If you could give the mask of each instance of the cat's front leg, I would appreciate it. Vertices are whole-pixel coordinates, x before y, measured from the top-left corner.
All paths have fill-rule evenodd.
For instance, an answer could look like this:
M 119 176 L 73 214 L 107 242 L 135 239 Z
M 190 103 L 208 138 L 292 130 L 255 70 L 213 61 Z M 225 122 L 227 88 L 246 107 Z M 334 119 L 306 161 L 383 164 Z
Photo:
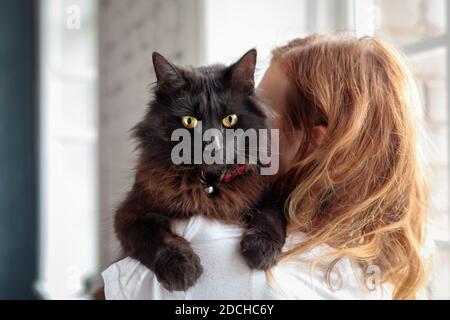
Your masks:
M 240 244 L 241 252 L 247 263 L 251 268 L 256 269 L 266 270 L 275 265 L 277 259 L 280 254 L 286 238 L 286 220 L 281 210 L 274 206 L 270 206 L 252 212 L 249 219 L 248 225 Z
M 167 289 L 171 291 L 184 291 L 195 284 L 202 273 L 202 268 L 199 257 L 193 250 L 188 241 L 183 238 L 172 233 L 170 226 L 170 218 L 160 213 L 148 212 L 144 214 L 142 213 L 145 208 L 133 194 L 129 194 L 128 198 L 122 205 L 117 212 L 115 218 L 115 229 L 125 254 L 139 261 L 154 272 L 159 282 Z
M 193 250 L 187 240 L 172 233 L 169 227 L 169 221 L 167 221 L 158 214 L 149 213 L 133 219 L 125 225 L 116 227 L 117 233 L 126 254 L 138 260 L 154 272 L 159 282 L 167 289 L 171 291 L 183 291 L 194 285 L 202 273 L 202 268 L 199 257 Z
M 170 240 L 166 239 L 163 245 L 157 249 L 154 261 L 154 266 L 153 270 L 158 280 L 164 287 L 170 291 L 184 291 L 193 286 L 201 275 L 203 270 L 199 257 L 193 250 L 188 241 L 181 237 L 170 235 Z

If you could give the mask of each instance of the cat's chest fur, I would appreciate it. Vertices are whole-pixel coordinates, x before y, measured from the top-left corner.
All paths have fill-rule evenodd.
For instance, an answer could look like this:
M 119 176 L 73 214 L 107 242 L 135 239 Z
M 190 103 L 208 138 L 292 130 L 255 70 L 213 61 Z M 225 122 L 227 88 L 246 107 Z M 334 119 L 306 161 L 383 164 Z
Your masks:
M 188 217 L 194 215 L 201 215 L 212 218 L 235 222 L 241 220 L 243 213 L 253 209 L 260 200 L 261 196 L 268 185 L 267 177 L 260 175 L 256 169 L 250 171 L 246 174 L 236 178 L 230 183 L 222 183 L 217 186 L 217 191 L 212 197 L 205 192 L 205 186 L 200 182 L 200 178 L 197 172 L 193 170 L 178 170 L 174 168 L 168 170 L 149 166 L 145 166 L 140 168 L 137 178 L 137 182 L 141 185 L 149 196 L 150 205 L 156 210 L 166 212 L 170 215 L 176 217 Z

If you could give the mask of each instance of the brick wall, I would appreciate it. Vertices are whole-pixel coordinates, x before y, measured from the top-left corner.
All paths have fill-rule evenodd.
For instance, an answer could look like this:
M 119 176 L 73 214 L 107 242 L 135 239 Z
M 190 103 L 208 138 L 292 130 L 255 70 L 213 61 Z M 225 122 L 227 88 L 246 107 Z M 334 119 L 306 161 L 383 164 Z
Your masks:
M 197 38 L 198 0 L 101 0 L 99 7 L 99 122 L 100 200 L 100 266 L 102 270 L 113 260 L 117 258 L 119 253 L 118 246 L 112 227 L 114 209 L 129 189 L 132 181 L 132 170 L 134 162 L 133 143 L 129 137 L 129 131 L 143 115 L 146 105 L 150 98 L 149 85 L 155 80 L 151 60 L 152 51 L 158 51 L 176 63 L 196 63 L 199 59 L 199 51 L 200 45 Z
M 392 39 L 397 44 L 403 44 L 426 37 L 434 36 L 443 34 L 446 28 L 445 5 L 445 0 L 375 0 L 374 3 L 378 7 L 377 14 L 379 22 L 378 34 L 383 37 Z
M 429 209 L 432 233 L 438 240 L 439 253 L 435 264 L 434 279 L 435 284 L 431 286 L 432 292 L 431 296 L 435 298 L 448 298 L 450 287 L 449 269 L 450 259 L 449 234 L 450 223 L 449 188 L 449 144 L 447 74 L 447 49 L 443 47 L 425 51 L 419 54 L 408 57 L 408 62 L 414 74 L 420 93 L 424 109 L 424 117 L 427 136 L 424 142 L 426 160 L 429 167 L 428 179 L 431 187 L 431 201 Z M 416 43 L 435 37 L 443 36 L 446 32 L 446 0 L 374 0 L 377 7 L 377 35 L 391 41 L 394 45 L 401 46 L 406 45 L 410 47 Z

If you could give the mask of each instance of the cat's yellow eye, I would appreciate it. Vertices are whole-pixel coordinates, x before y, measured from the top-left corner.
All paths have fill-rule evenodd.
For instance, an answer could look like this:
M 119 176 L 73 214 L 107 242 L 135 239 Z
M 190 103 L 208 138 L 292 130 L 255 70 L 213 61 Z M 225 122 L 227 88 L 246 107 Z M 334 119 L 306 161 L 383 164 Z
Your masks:
M 238 116 L 235 114 L 230 114 L 223 118 L 222 122 L 225 127 L 230 128 L 236 125 L 238 121 Z
M 181 120 L 182 120 L 182 122 L 183 126 L 189 129 L 195 128 L 197 124 L 198 121 L 195 117 L 191 116 L 183 116 Z

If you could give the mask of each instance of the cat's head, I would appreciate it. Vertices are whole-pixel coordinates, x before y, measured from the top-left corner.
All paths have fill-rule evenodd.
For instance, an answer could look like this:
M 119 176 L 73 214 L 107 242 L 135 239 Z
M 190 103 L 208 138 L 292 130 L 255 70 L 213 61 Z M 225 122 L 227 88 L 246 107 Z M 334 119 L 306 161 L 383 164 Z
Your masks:
M 255 94 L 254 77 L 257 52 L 253 49 L 246 53 L 236 62 L 229 66 L 217 65 L 195 68 L 185 68 L 174 65 L 158 53 L 153 53 L 153 63 L 157 81 L 154 90 L 154 99 L 150 102 L 148 111 L 145 117 L 136 127 L 135 134 L 139 141 L 142 149 L 153 158 L 162 161 L 172 161 L 174 147 L 179 146 L 179 141 L 171 141 L 172 135 L 178 128 L 190 132 L 191 143 L 190 163 L 183 166 L 200 168 L 207 173 L 219 174 L 237 168 L 237 165 L 216 163 L 207 165 L 202 157 L 199 164 L 195 152 L 195 132 L 203 134 L 209 129 L 216 129 L 215 134 L 223 135 L 221 140 L 215 137 L 208 141 L 203 141 L 201 146 L 202 152 L 213 143 L 216 150 L 223 148 L 223 160 L 229 159 L 236 155 L 237 143 L 232 150 L 226 146 L 226 129 L 256 130 L 268 128 L 268 110 Z M 250 149 L 257 147 L 249 144 L 247 139 L 245 145 L 247 158 Z M 211 155 L 216 155 L 214 150 Z

